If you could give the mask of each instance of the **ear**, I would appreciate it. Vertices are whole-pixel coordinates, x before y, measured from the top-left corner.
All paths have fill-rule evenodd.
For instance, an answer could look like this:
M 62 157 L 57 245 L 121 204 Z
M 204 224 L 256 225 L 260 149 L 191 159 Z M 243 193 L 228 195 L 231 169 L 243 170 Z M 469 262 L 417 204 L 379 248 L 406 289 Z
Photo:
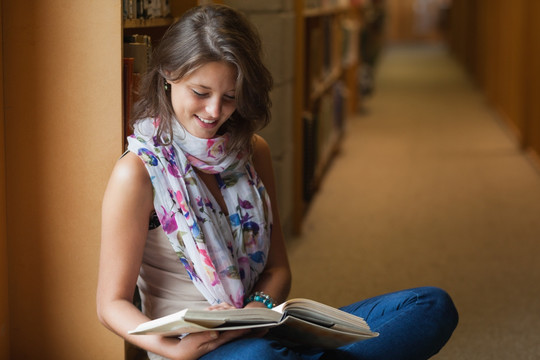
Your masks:
M 164 76 L 165 74 L 164 78 L 165 82 L 169 84 L 172 84 L 170 80 L 168 80 L 171 76 L 171 72 L 169 71 L 164 71 Z

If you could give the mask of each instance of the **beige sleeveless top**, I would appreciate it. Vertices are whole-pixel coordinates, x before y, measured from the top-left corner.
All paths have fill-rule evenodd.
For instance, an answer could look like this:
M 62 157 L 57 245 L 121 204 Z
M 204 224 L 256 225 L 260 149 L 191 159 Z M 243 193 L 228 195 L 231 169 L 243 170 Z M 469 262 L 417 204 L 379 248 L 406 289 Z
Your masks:
M 149 230 L 137 283 L 141 297 L 143 313 L 152 319 L 170 314 L 186 308 L 207 308 L 209 304 L 190 279 L 185 269 L 172 248 L 166 235 L 161 226 L 154 229 Z

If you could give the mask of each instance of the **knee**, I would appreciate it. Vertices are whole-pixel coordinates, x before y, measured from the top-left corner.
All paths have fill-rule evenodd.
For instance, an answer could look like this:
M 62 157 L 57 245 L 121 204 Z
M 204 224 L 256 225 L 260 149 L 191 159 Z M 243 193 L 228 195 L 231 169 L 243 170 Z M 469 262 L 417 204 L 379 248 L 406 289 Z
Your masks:
M 453 301 L 450 295 L 443 289 L 436 287 L 430 287 L 429 289 L 430 295 L 434 302 L 436 307 L 438 307 L 441 312 L 445 313 L 449 318 L 454 318 L 457 323 L 458 317 L 457 310 Z
M 459 318 L 458 312 L 450 295 L 443 289 L 436 287 L 427 287 L 423 289 L 424 293 L 422 296 L 427 305 L 428 304 L 431 310 L 430 314 L 434 319 L 438 323 L 448 332 L 451 334 L 457 326 Z

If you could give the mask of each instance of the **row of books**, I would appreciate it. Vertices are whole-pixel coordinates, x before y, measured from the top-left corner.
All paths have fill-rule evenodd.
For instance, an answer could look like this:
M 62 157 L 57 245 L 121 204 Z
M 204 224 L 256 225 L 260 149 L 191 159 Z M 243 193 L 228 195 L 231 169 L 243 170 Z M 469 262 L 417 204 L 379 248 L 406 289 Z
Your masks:
M 136 100 L 136 96 L 141 77 L 146 71 L 151 60 L 152 48 L 152 40 L 150 36 L 146 35 L 140 35 L 136 34 L 127 36 L 124 39 L 123 49 L 124 53 L 123 58 L 123 88 L 124 100 L 123 102 L 124 132 L 126 136 L 131 133 L 130 122 L 132 106 Z
M 308 9 L 320 9 L 336 7 L 345 7 L 350 5 L 354 2 L 350 0 L 306 0 L 305 4 L 305 8 Z M 354 1 L 357 2 L 359 1 Z
M 145 73 L 149 64 L 151 59 L 152 49 L 152 40 L 149 35 L 145 35 L 133 34 L 125 37 L 123 47 L 124 54 L 123 58 L 133 58 L 133 71 L 136 73 L 141 74 Z
M 316 192 L 321 176 L 333 153 L 344 129 L 344 119 L 347 102 L 345 86 L 342 81 L 338 81 L 316 101 L 311 109 L 304 114 L 303 121 L 303 136 L 304 140 L 303 159 L 303 196 L 305 201 L 309 203 L 311 199 Z
M 306 20 L 306 80 L 307 96 L 313 97 L 313 94 L 319 92 L 318 88 L 323 87 L 327 79 L 332 78 L 339 77 L 342 69 L 357 62 L 359 49 L 359 26 L 355 22 L 331 16 L 312 17 Z M 306 99 L 309 104 L 310 100 Z
M 170 0 L 123 0 L 123 16 L 124 20 L 129 19 L 143 19 L 158 18 L 169 17 L 171 14 Z

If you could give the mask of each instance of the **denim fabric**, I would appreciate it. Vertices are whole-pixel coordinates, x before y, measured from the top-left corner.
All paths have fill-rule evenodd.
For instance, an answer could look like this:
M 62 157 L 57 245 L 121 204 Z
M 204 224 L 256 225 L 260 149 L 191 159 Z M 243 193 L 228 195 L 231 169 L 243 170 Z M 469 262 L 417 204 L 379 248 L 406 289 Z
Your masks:
M 224 345 L 200 358 L 204 360 L 219 360 L 223 359 L 236 360 L 252 359 L 265 360 L 309 360 L 352 359 L 361 360 L 384 359 L 401 360 L 412 359 L 417 360 L 430 358 L 440 350 L 448 340 L 457 325 L 458 315 L 455 307 L 449 295 L 443 290 L 433 287 L 422 287 L 387 294 L 368 299 L 343 307 L 342 310 L 364 318 L 368 323 L 372 330 L 380 333 L 379 337 L 363 341 L 333 350 L 304 352 L 294 351 L 283 346 L 277 341 L 265 338 L 243 338 Z

